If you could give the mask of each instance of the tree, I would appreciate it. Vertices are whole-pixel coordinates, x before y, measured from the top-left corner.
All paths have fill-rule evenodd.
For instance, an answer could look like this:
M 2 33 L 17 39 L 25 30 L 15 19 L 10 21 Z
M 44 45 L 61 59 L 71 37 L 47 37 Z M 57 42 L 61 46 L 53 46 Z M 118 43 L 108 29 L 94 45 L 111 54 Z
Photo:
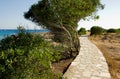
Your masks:
M 39 25 L 40 25 L 44 28 L 46 28 L 50 30 L 51 30 L 51 31 L 55 36 L 55 37 L 57 40 L 58 41 L 68 45 L 72 52 L 73 51 L 78 51 L 79 46 L 78 35 L 76 30 L 77 26 L 77 22 L 82 19 L 84 19 L 89 16 L 95 15 L 96 11 L 98 11 L 98 10 L 103 8 L 103 6 L 100 2 L 100 0 L 39 0 L 37 4 L 33 4 L 29 10 L 29 11 L 24 14 L 24 16 L 25 18 L 30 20 L 38 24 Z
M 78 32 L 79 35 L 83 35 L 86 34 L 86 29 L 82 27 L 81 27 L 79 31 Z
M 99 35 L 103 33 L 104 29 L 101 27 L 97 26 L 93 26 L 92 28 L 91 26 L 91 34 L 89 35 Z

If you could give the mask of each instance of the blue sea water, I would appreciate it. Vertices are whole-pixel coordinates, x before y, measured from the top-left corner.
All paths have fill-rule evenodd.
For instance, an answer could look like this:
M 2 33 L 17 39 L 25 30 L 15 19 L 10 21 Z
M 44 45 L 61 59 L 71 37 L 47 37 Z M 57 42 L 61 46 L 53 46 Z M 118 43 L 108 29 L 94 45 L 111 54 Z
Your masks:
M 18 30 L 16 29 L 0 29 L 0 40 L 8 36 L 13 35 L 18 33 Z M 42 33 L 45 32 L 49 32 L 49 30 L 26 30 L 26 32 L 33 33 L 40 33 L 38 32 Z

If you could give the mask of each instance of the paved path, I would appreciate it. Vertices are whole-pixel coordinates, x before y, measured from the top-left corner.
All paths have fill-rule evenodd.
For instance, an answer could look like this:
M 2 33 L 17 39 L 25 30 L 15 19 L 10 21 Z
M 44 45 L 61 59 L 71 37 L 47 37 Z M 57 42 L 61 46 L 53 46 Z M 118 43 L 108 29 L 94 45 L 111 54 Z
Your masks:
M 108 70 L 108 66 L 104 57 L 98 48 L 93 44 L 89 41 L 87 37 L 80 37 L 80 45 L 81 43 L 80 53 L 78 55 L 71 64 L 70 66 L 64 75 L 64 77 L 66 77 L 68 79 L 111 79 L 111 78 L 110 74 Z

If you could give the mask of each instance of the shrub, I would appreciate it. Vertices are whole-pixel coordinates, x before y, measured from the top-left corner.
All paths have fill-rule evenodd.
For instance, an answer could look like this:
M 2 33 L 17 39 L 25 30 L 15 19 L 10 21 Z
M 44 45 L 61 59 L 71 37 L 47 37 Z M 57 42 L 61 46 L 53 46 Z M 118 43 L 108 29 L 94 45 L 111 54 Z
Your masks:
M 24 47 L 25 47 L 25 46 L 29 48 L 33 46 L 34 46 L 33 41 L 32 42 L 33 38 L 32 34 L 26 33 L 24 34 L 20 35 L 22 34 L 14 35 L 10 36 L 3 39 L 2 39 L 0 43 L 2 50 L 5 50 L 9 48 L 10 49 L 11 48 L 16 49 L 14 48 Z
M 50 62 L 54 59 L 52 55 L 54 55 L 53 50 L 52 50 L 50 45 L 49 44 L 44 42 L 45 43 L 40 44 L 40 46 L 30 49 L 32 50 L 27 50 L 27 48 L 22 50 L 23 49 L 8 49 L 4 51 L 1 51 L 0 54 L 0 63 L 1 61 L 0 68 L 0 79 L 20 79 L 18 78 L 27 79 L 31 78 L 34 79 L 41 79 L 41 77 L 43 74 L 43 72 L 46 72 L 47 73 L 51 71 L 52 74 L 52 71 L 50 69 Z M 42 77 L 43 78 L 46 76 Z M 49 76 L 48 74 L 47 76 Z M 44 47 L 45 46 L 47 47 Z M 28 51 L 30 52 L 27 52 Z
M 108 33 L 116 33 L 116 29 L 110 28 L 112 29 L 108 29 L 107 32 Z
M 98 26 L 93 26 L 90 31 L 91 31 L 91 34 L 89 35 L 98 35 L 102 34 L 104 30 L 102 30 L 104 29 Z
M 86 29 L 84 28 L 80 28 L 80 30 L 78 32 L 79 35 L 83 35 L 86 34 Z
M 25 33 L 25 31 L 21 31 L 23 32 L 19 32 L 18 35 L 12 36 L 7 37 L 0 41 L 0 73 L 0 79 L 46 79 L 55 78 L 54 76 L 55 76 L 50 68 L 50 63 L 53 61 L 59 60 L 56 58 L 60 58 L 57 56 L 59 55 L 57 51 L 53 50 L 51 44 L 45 41 L 40 37 L 42 36 L 37 35 L 33 35 L 29 33 Z M 56 79 L 58 79 L 58 76 L 57 77 L 56 75 Z
M 117 32 L 115 33 L 120 34 L 120 28 L 115 31 Z

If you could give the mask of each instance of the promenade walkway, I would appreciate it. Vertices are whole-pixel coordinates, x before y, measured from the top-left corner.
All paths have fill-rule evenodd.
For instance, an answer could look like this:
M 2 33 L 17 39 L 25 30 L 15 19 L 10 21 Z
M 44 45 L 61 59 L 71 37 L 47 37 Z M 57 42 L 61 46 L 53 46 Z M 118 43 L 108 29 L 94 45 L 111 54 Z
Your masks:
M 80 51 L 78 55 L 71 64 L 68 69 L 64 75 L 65 78 L 70 79 L 111 79 L 111 78 L 110 74 L 108 70 L 108 66 L 104 57 L 101 51 L 93 44 L 89 41 L 87 37 L 80 37 L 80 42 L 81 46 Z

